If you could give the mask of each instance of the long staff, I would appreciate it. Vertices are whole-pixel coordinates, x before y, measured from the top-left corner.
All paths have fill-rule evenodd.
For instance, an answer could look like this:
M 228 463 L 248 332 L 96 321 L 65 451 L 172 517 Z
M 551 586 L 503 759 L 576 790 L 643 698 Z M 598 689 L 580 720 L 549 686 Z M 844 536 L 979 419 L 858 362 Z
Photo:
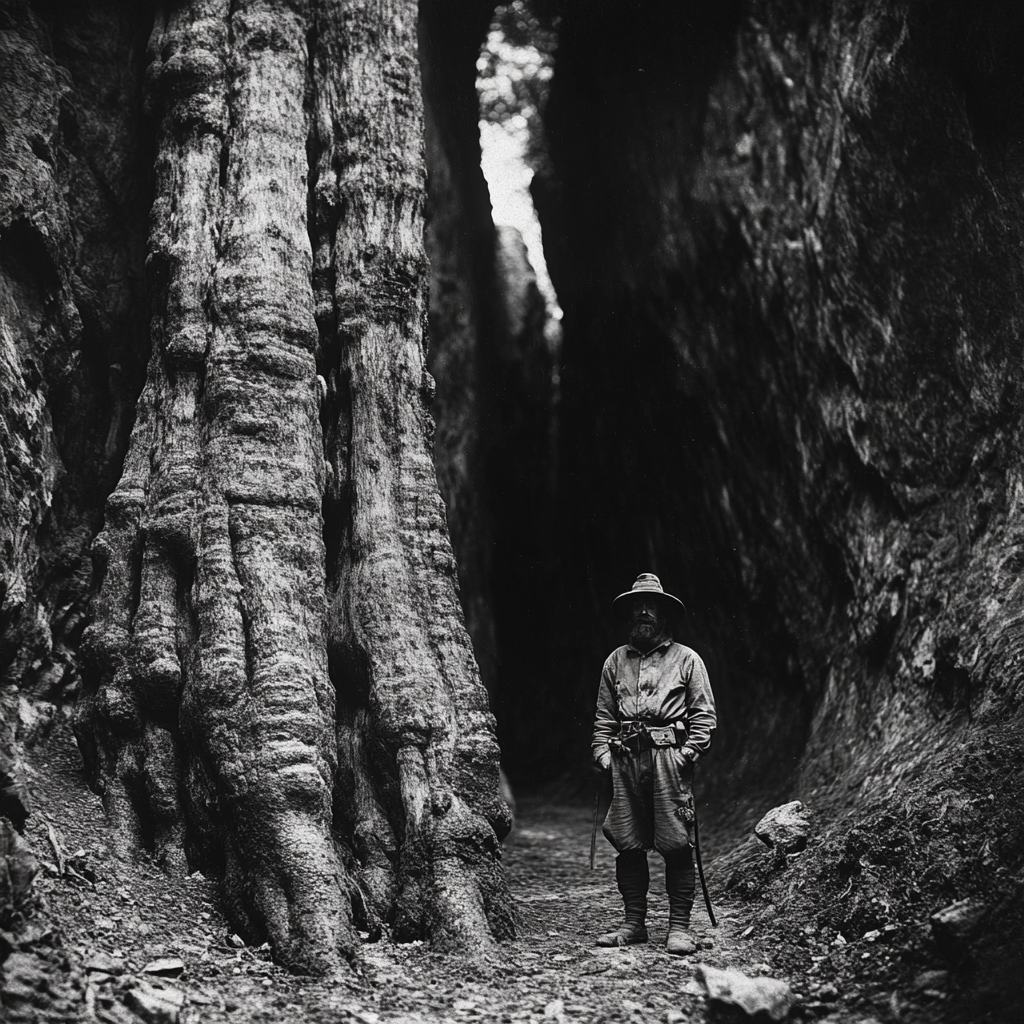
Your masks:
M 694 845 L 697 867 L 704 899 L 712 927 L 717 927 L 717 922 L 712 907 L 703 869 L 700 849 L 699 836 L 699 827 L 696 812 L 696 801 L 694 801 Z

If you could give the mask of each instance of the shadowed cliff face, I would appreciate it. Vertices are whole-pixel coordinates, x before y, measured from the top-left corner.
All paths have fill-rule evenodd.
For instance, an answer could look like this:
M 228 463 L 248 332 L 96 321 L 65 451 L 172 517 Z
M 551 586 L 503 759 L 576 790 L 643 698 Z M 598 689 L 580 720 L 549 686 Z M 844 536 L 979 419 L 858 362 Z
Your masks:
M 494 7 L 493 3 L 421 3 L 420 56 L 423 67 L 428 178 L 428 211 L 425 243 L 431 264 L 429 365 L 438 385 L 431 410 L 437 422 L 433 456 L 459 563 L 460 594 L 476 657 L 498 721 L 498 735 L 511 767 L 531 755 L 515 738 L 545 714 L 542 707 L 519 708 L 515 693 L 534 693 L 550 667 L 550 598 L 559 563 L 553 549 L 557 414 L 552 357 L 544 336 L 544 305 L 520 237 L 509 228 L 495 229 L 481 164 L 477 62 Z
M 898 4 L 805 6 L 747 4 L 638 18 L 611 4 L 597 13 L 562 4 L 555 77 L 545 118 L 553 171 L 534 183 L 550 267 L 566 317 L 557 481 L 555 570 L 541 588 L 502 577 L 505 630 L 515 621 L 517 599 L 546 601 L 550 639 L 521 630 L 495 668 L 507 762 L 526 777 L 566 764 L 581 751 L 566 739 L 585 736 L 599 660 L 619 636 L 607 606 L 641 569 L 656 570 L 691 610 L 683 632 L 708 663 L 722 707 L 719 775 L 784 786 L 801 765 L 803 786 L 868 769 L 872 759 L 938 720 L 964 722 L 1004 707 L 1018 655 L 1014 613 L 1020 392 L 1019 141 L 1012 120 L 991 111 L 1021 103 L 1006 39 L 992 36 L 998 4 L 971 16 Z M 490 226 L 479 214 L 483 184 L 471 175 L 476 146 L 464 138 L 460 165 L 472 207 L 442 202 L 445 216 L 492 254 Z M 499 327 L 485 323 L 471 333 L 477 359 L 493 358 Z M 484 507 L 497 537 L 521 518 L 492 497 Z M 510 647 L 533 649 L 533 673 L 508 670 Z M 473 423 L 492 434 L 503 425 L 500 409 L 484 406 Z M 450 336 L 441 328 L 432 344 L 443 355 Z
M 746 5 L 726 20 L 651 23 L 627 37 L 567 7 L 548 119 L 556 175 L 548 215 L 569 242 L 551 257 L 566 317 L 561 508 L 567 546 L 604 596 L 629 582 L 628 565 L 654 568 L 678 589 L 692 611 L 686 634 L 708 659 L 722 702 L 721 755 L 730 772 L 745 760 L 759 774 L 792 767 L 808 735 L 802 786 L 872 773 L 879 758 L 904 759 L 908 739 L 936 729 L 950 738 L 1013 705 L 1020 651 L 1015 564 L 1019 549 L 1020 297 L 1019 141 L 979 131 L 970 113 L 1005 86 L 1006 62 L 993 50 L 988 73 L 962 51 L 972 26 L 912 5 L 836 6 L 815 14 L 798 5 Z M 633 109 L 645 110 L 645 125 L 624 127 L 615 147 L 600 144 Z M 578 115 L 585 94 L 592 122 Z
M 104 499 L 117 481 L 148 349 L 144 246 L 152 177 L 152 136 L 143 114 L 141 88 L 147 19 L 134 5 L 114 2 L 61 7 L 41 15 L 35 4 L 9 3 L 0 14 L 0 74 L 3 111 L 0 135 L 0 359 L 0 436 L 4 457 L 0 480 L 0 681 L 50 702 L 74 694 L 78 684 L 77 645 L 87 618 L 90 576 L 86 554 L 101 520 Z
M 1021 473 L 1022 177 L 1020 15 L 1005 3 L 972 8 L 908 3 L 749 3 L 721 6 L 663 5 L 642 18 L 628 5 L 557 4 L 559 45 L 546 124 L 552 171 L 534 182 L 549 268 L 565 313 L 553 568 L 541 595 L 552 631 L 542 638 L 514 618 L 537 591 L 503 578 L 506 637 L 493 688 L 505 761 L 514 779 L 539 779 L 584 761 L 599 665 L 620 637 L 608 604 L 640 571 L 653 570 L 690 608 L 681 636 L 704 656 L 719 700 L 720 730 L 703 782 L 722 808 L 750 817 L 784 795 L 798 796 L 870 834 L 917 836 L 902 855 L 930 907 L 983 890 L 1008 930 L 1019 911 L 1011 880 L 1021 863 L 1021 545 L 1024 535 Z M 515 522 L 496 502 L 487 507 L 498 536 Z M 807 870 L 825 878 L 843 858 L 833 850 Z M 944 866 L 928 875 L 930 849 Z

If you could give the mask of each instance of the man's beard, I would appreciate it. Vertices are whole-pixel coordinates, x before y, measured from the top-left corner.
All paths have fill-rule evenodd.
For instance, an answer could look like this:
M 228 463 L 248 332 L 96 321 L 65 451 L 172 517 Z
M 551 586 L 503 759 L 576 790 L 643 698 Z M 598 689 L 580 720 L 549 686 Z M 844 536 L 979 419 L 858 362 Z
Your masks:
M 649 648 L 658 637 L 660 632 L 658 624 L 650 620 L 638 620 L 631 622 L 628 633 L 628 640 L 633 646 L 641 649 Z

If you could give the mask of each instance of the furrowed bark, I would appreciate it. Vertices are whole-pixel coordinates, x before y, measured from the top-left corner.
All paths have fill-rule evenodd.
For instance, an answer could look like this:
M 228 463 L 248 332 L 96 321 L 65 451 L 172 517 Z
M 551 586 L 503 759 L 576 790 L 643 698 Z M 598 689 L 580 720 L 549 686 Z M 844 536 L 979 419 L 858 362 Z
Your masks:
M 353 918 L 375 933 L 391 922 L 398 937 L 474 943 L 511 930 L 510 900 L 497 858 L 508 815 L 498 796 L 498 748 L 457 602 L 452 556 L 431 462 L 421 335 L 425 262 L 422 250 L 423 161 L 413 3 L 382 11 L 348 3 L 195 1 L 158 18 L 150 43 L 148 102 L 162 117 L 148 260 L 153 352 L 121 483 L 110 499 L 94 557 L 102 583 L 84 646 L 88 668 L 78 733 L 122 842 L 148 844 L 172 871 L 195 865 L 223 872 L 229 908 L 242 935 L 269 938 L 279 959 L 298 969 L 330 972 L 357 948 Z
M 339 429 L 328 433 L 327 459 L 332 471 L 327 505 L 343 512 L 327 529 L 337 531 L 336 562 L 331 568 L 331 645 L 339 697 L 338 736 L 342 763 L 357 785 L 338 789 L 356 795 L 342 815 L 349 822 L 370 924 L 388 912 L 387 901 L 395 894 L 394 932 L 400 939 L 429 935 L 443 946 L 475 943 L 512 934 L 510 899 L 497 863 L 498 841 L 510 828 L 509 812 L 498 796 L 498 752 L 490 716 L 457 599 L 455 564 L 431 459 L 432 424 L 428 408 L 434 385 L 426 370 L 422 343 L 426 262 L 422 246 L 424 173 L 419 75 L 415 58 L 416 4 L 397 2 L 383 5 L 325 3 L 318 6 L 316 64 L 336 68 L 334 82 L 316 93 L 315 184 L 319 318 L 329 403 L 339 407 Z
M 155 26 L 151 43 L 150 98 L 164 107 L 148 264 L 154 293 L 152 361 L 124 476 L 108 505 L 107 525 L 96 546 L 107 562 L 96 624 L 88 636 L 99 690 L 89 706 L 100 734 L 99 767 L 108 811 L 127 837 L 148 839 L 169 866 L 183 868 L 186 815 L 180 792 L 185 766 L 194 784 L 188 809 L 201 843 L 222 847 L 229 897 L 251 932 L 269 932 L 279 957 L 297 966 L 323 970 L 353 947 L 330 829 L 334 764 L 333 695 L 327 678 L 320 504 L 323 482 L 309 248 L 305 225 L 305 29 L 303 11 L 275 3 L 210 3 L 184 5 Z

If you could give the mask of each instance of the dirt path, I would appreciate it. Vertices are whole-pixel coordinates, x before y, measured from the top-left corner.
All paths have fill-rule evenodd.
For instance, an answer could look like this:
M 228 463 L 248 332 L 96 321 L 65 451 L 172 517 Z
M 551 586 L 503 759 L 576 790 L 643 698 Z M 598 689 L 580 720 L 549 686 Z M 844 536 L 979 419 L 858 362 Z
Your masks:
M 291 975 L 270 963 L 268 950 L 234 947 L 212 883 L 198 874 L 177 883 L 143 859 L 117 860 L 97 797 L 84 786 L 73 741 L 63 727 L 33 757 L 30 767 L 35 809 L 27 833 L 38 856 L 55 862 L 48 825 L 61 848 L 86 875 L 95 872 L 95 884 L 58 879 L 52 869 L 38 879 L 49 930 L 38 928 L 9 960 L 3 1000 L 9 1020 L 139 1022 L 124 1003 L 161 993 L 181 1022 L 303 1022 L 307 1021 L 418 1022 L 502 1021 L 667 1022 L 705 1019 L 702 990 L 693 977 L 697 962 L 785 978 L 808 1000 L 815 985 L 828 981 L 828 956 L 784 943 L 750 924 L 748 907 L 716 897 L 719 928 L 711 929 L 699 896 L 693 924 L 712 946 L 689 958 L 670 957 L 663 949 L 667 918 L 660 859 L 652 855 L 651 943 L 625 949 L 598 949 L 593 936 L 618 923 L 621 908 L 614 886 L 612 849 L 600 838 L 595 872 L 588 869 L 590 808 L 521 801 L 515 830 L 506 848 L 506 860 L 521 912 L 521 937 L 515 942 L 470 956 L 443 956 L 422 945 L 366 944 L 364 972 L 330 986 Z M 814 1018 L 837 1010 L 831 1021 L 862 1021 L 871 1017 L 819 1002 L 803 1012 Z M 143 971 L 146 965 L 161 958 L 180 958 L 185 969 L 166 978 Z M 799 964 L 818 973 L 806 978 Z

